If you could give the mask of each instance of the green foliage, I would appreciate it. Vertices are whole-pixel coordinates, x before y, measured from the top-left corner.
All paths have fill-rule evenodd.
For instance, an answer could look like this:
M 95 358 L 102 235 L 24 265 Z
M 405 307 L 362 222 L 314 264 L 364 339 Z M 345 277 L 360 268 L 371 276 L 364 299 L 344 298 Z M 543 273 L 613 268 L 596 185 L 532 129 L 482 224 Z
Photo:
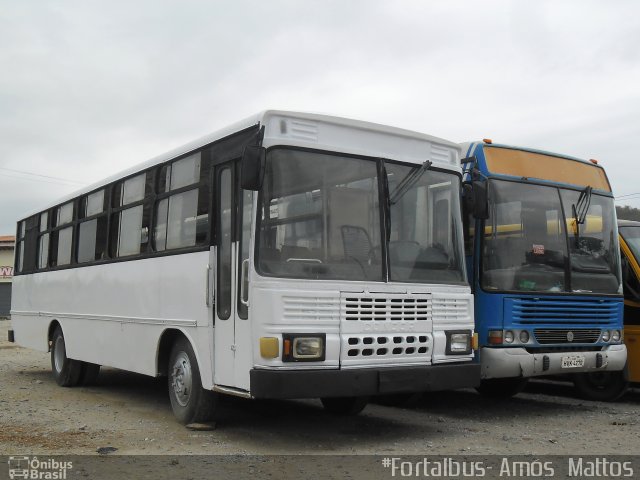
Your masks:
M 616 212 L 618 220 L 627 220 L 640 221 L 640 209 L 635 208 L 628 206 L 616 206 Z

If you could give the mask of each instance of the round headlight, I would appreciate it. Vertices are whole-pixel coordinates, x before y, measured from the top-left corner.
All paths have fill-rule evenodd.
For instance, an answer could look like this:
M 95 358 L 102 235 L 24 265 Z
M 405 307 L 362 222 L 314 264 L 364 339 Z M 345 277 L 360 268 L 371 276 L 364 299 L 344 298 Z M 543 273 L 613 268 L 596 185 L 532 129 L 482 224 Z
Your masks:
M 620 331 L 618 330 L 613 330 L 611 333 L 611 339 L 613 342 L 617 342 L 620 341 L 621 337 Z
M 604 342 L 608 342 L 610 338 L 610 332 L 607 330 L 606 330 L 602 332 L 602 339 Z
M 528 343 L 530 337 L 528 331 L 524 330 L 522 331 L 521 331 L 519 335 L 519 339 L 521 343 Z
M 514 340 L 514 334 L 512 331 L 508 330 L 504 332 L 504 339 L 505 343 L 512 343 Z

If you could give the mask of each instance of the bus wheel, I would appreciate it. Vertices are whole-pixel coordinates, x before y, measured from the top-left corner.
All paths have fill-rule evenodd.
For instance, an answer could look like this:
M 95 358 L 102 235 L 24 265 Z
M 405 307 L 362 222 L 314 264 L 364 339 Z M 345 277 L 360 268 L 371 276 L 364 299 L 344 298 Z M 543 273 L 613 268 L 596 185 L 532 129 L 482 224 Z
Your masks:
M 624 371 L 608 372 L 604 371 L 602 372 L 595 372 L 573 375 L 573 381 L 576 389 L 582 398 L 590 400 L 605 401 L 614 401 L 621 397 L 625 392 L 628 386 L 628 382 L 624 378 Z
M 168 388 L 172 409 L 176 417 L 181 423 L 186 424 L 197 422 L 205 422 L 212 419 L 216 404 L 216 396 L 213 392 L 203 389 L 199 370 L 193 349 L 189 341 L 182 337 L 176 340 L 171 351 L 168 367 Z
M 66 351 L 65 342 L 61 327 L 57 326 L 52 336 L 51 353 L 51 359 L 52 371 L 57 384 L 64 387 L 72 387 L 78 385 L 82 372 L 82 362 L 76 360 L 70 359 L 66 356 Z
M 80 379 L 80 384 L 86 386 L 95 384 L 100 370 L 100 365 L 86 362 L 83 362 L 82 367 L 82 373 Z
M 368 397 L 329 397 L 321 399 L 324 409 L 331 413 L 341 415 L 355 415 L 361 412 L 366 406 L 368 402 Z
M 493 398 L 508 398 L 513 396 L 522 391 L 528 382 L 528 378 L 516 377 L 511 378 L 499 378 L 482 380 L 480 386 L 476 387 L 476 389 L 481 395 Z

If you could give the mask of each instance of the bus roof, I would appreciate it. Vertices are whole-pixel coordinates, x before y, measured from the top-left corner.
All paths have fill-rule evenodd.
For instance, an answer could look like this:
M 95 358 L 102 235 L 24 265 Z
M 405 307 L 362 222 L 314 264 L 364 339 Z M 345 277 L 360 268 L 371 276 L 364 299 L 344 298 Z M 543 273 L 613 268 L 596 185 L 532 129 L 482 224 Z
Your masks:
M 173 159 L 238 132 L 259 124 L 266 125 L 271 119 L 284 117 L 294 119 L 307 120 L 370 132 L 439 144 L 460 151 L 460 146 L 456 143 L 437 137 L 405 129 L 364 121 L 316 113 L 279 110 L 272 109 L 263 111 L 178 147 L 101 180 L 48 203 L 41 208 L 20 217 L 21 219 L 30 217 L 48 208 L 61 204 L 128 176 Z M 454 163 L 448 166 L 458 167 L 457 158 Z M 305 143 L 298 138 L 298 141 L 289 143 Z M 318 148 L 314 141 L 306 143 L 313 143 Z M 363 151 L 357 153 L 367 153 Z

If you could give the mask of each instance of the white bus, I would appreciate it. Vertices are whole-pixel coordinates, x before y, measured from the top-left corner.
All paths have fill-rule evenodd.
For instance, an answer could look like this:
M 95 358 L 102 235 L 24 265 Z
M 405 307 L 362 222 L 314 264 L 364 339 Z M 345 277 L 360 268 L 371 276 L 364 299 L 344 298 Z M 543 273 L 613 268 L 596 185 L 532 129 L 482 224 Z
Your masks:
M 205 421 L 214 414 L 218 393 L 255 398 L 321 398 L 325 409 L 338 413 L 358 413 L 369 396 L 473 386 L 479 382 L 479 366 L 473 360 L 473 304 L 464 269 L 459 194 L 461 172 L 458 145 L 431 136 L 375 124 L 313 114 L 267 111 L 84 189 L 18 222 L 11 333 L 18 344 L 50 353 L 53 373 L 58 384 L 72 386 L 93 381 L 102 365 L 153 376 L 167 376 L 172 409 L 180 422 Z

